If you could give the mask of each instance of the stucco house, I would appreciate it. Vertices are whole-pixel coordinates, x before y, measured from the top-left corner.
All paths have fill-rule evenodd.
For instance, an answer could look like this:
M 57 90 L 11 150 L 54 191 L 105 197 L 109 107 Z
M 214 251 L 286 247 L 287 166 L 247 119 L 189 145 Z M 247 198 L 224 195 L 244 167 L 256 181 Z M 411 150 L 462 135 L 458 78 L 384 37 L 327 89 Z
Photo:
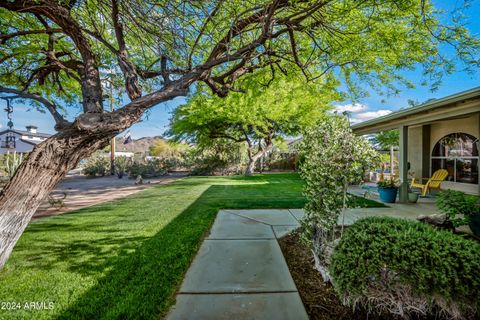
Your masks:
M 409 173 L 418 179 L 430 177 L 432 173 L 439 169 L 445 169 L 449 172 L 446 181 L 442 183 L 442 188 L 459 190 L 467 193 L 480 194 L 479 179 L 479 167 L 480 107 L 480 86 L 472 89 L 438 99 L 431 100 L 426 103 L 410 108 L 397 111 L 388 115 L 353 125 L 352 130 L 359 135 L 365 135 L 393 129 L 400 129 L 399 164 L 401 185 L 400 192 L 400 201 L 406 202 Z
M 29 152 L 33 150 L 34 146 L 42 142 L 52 135 L 44 133 L 39 133 L 36 126 L 30 125 L 26 127 L 25 132 L 24 130 L 8 129 L 0 132 L 0 154 L 10 153 L 15 151 L 19 153 L 24 153 Z

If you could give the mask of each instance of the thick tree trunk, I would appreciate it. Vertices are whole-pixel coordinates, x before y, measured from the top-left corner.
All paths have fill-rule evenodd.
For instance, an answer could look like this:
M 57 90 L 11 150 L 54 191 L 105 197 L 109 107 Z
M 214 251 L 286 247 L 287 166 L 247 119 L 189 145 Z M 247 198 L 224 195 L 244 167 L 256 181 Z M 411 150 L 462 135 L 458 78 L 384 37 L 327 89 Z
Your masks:
M 14 176 L 0 193 L 0 269 L 4 266 L 13 248 L 42 201 L 69 170 L 73 169 L 81 159 L 86 157 L 96 150 L 107 145 L 114 133 L 94 136 L 71 129 L 55 135 L 37 146 L 19 168 Z
M 246 169 L 245 174 L 245 176 L 251 176 L 255 173 L 254 172 L 256 161 L 257 160 L 252 157 L 249 157 L 249 162 Z
M 273 145 L 269 142 L 264 148 L 260 148 L 255 154 L 252 146 L 251 146 L 247 149 L 248 153 L 249 162 L 246 169 L 245 174 L 245 176 L 251 176 L 254 174 L 255 166 L 256 162 L 271 149 Z

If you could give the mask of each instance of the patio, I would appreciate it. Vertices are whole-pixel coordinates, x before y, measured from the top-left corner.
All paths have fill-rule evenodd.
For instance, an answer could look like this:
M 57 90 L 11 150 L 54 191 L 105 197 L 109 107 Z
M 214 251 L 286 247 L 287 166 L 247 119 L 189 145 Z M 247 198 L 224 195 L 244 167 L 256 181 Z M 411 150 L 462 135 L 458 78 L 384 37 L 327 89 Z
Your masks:
M 400 135 L 399 148 L 399 177 L 401 184 L 399 191 L 399 202 L 407 203 L 409 179 L 413 176 L 418 181 L 431 177 L 433 173 L 440 169 L 448 170 L 448 176 L 442 184 L 442 189 L 451 189 L 460 191 L 470 194 L 480 194 L 480 186 L 478 178 L 479 166 L 478 150 L 480 146 L 479 138 L 480 134 L 480 86 L 472 89 L 438 99 L 434 99 L 414 107 L 400 110 L 384 116 L 352 125 L 352 131 L 358 135 L 367 135 L 395 129 L 399 130 Z
M 432 195 L 428 197 L 419 197 L 418 202 L 416 203 L 401 203 L 399 202 L 386 204 L 388 207 L 372 208 L 351 208 L 346 210 L 344 225 L 350 225 L 359 219 L 369 216 L 382 216 L 402 218 L 412 220 L 416 220 L 421 215 L 441 214 L 435 203 L 435 199 Z M 349 193 L 354 195 L 368 198 L 376 201 L 381 202 L 377 193 L 368 188 L 366 189 L 358 185 L 356 186 L 350 186 L 348 190 Z M 340 224 L 343 218 L 341 215 L 339 222 Z

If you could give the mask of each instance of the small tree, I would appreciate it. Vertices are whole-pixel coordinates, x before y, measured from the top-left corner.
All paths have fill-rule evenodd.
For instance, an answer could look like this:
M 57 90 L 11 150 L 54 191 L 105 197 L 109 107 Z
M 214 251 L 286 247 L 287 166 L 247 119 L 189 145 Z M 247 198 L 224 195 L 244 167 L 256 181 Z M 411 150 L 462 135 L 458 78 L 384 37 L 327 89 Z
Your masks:
M 376 134 L 372 137 L 370 141 L 377 147 L 381 149 L 388 149 L 392 147 L 396 147 L 399 146 L 399 130 L 391 130 L 387 131 L 382 131 Z
M 164 158 L 179 157 L 183 156 L 189 149 L 189 145 L 166 140 L 159 140 L 149 147 L 149 154 L 152 156 L 156 156 Z
M 303 221 L 304 236 L 313 243 L 316 266 L 326 282 L 330 279 L 327 269 L 329 257 L 336 235 L 335 231 L 339 217 L 345 209 L 348 198 L 347 189 L 349 184 L 361 181 L 366 170 L 375 166 L 379 160 L 379 155 L 366 140 L 353 134 L 346 118 L 339 116 L 333 116 L 326 119 L 304 133 L 299 148 L 301 158 L 300 173 L 305 182 L 304 193 L 307 199 L 307 203 L 305 207 L 305 217 Z M 344 224 L 342 220 L 342 233 Z
M 243 93 L 234 92 L 224 99 L 216 97 L 201 88 L 191 97 L 188 104 L 181 106 L 174 111 L 171 123 L 171 134 L 178 140 L 189 140 L 198 144 L 213 144 L 212 140 L 229 140 L 233 142 L 245 144 L 249 161 L 244 175 L 252 175 L 257 161 L 273 148 L 275 140 L 284 136 L 298 135 L 305 128 L 313 124 L 324 116 L 329 102 L 339 97 L 335 89 L 337 83 L 327 83 L 320 81 L 307 83 L 304 78 L 292 72 L 287 75 L 282 74 L 272 81 L 268 72 L 259 71 L 246 77 L 239 83 L 239 87 Z M 270 81 L 270 86 L 266 85 Z

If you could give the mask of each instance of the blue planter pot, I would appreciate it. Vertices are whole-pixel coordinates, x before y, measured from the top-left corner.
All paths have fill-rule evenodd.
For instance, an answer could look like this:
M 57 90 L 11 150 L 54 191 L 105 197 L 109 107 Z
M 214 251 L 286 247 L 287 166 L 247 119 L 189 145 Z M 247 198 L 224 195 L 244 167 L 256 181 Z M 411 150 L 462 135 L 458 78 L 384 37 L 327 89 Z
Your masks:
M 378 190 L 380 198 L 381 201 L 387 203 L 394 203 L 396 200 L 397 192 L 398 188 L 378 188 Z

